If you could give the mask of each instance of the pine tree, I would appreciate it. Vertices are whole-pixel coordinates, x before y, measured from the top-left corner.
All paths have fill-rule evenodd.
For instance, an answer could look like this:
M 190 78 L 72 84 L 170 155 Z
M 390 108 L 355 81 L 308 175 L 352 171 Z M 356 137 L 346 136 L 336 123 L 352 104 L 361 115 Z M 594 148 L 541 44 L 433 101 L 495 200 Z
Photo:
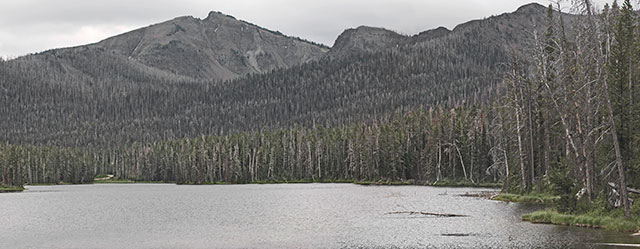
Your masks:
M 614 40 L 611 46 L 611 54 L 608 65 L 611 99 L 621 152 L 624 165 L 630 165 L 632 153 L 632 143 L 635 120 L 633 113 L 633 103 L 634 87 L 632 83 L 634 34 L 635 29 L 633 8 L 629 0 L 625 0 L 619 14 L 614 30 Z

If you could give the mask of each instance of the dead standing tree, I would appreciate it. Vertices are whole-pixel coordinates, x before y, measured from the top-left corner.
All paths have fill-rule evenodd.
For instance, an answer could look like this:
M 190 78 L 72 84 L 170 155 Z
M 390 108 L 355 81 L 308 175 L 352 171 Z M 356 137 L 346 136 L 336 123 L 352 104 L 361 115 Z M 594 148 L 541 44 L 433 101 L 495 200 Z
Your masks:
M 602 45 L 601 41 L 601 37 L 598 37 L 597 26 L 593 11 L 591 0 L 574 0 L 574 4 L 579 8 L 582 8 L 584 13 L 587 15 L 587 23 L 589 30 L 591 30 L 589 38 L 590 45 L 594 47 L 592 54 L 590 55 L 594 57 L 595 65 L 600 73 L 606 105 L 608 112 L 608 116 L 616 158 L 616 163 L 619 175 L 620 194 L 625 210 L 625 214 L 628 219 L 630 216 L 630 206 L 626 184 L 625 174 L 619 142 L 617 135 L 617 133 L 613 110 L 611 104 L 611 100 L 607 77 L 606 70 L 605 70 L 608 59 L 609 50 L 604 50 L 600 46 Z M 606 51 L 606 53 L 600 53 L 600 51 Z
M 517 59 L 514 54 L 512 64 L 509 72 L 504 79 L 507 86 L 507 94 L 508 104 L 515 112 L 516 134 L 518 146 L 518 154 L 522 184 L 522 189 L 527 189 L 527 180 L 525 163 L 524 142 L 522 131 L 524 128 L 524 119 L 523 90 L 526 80 L 523 76 Z

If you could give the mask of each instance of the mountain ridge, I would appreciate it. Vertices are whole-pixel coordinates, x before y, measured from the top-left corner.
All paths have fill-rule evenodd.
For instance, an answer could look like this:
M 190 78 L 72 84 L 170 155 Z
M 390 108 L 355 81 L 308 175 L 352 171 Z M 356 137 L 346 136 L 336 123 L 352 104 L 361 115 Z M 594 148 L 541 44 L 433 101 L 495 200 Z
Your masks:
M 0 120 L 0 141 L 34 144 L 88 145 L 101 146 L 200 136 L 204 134 L 226 134 L 246 131 L 310 125 L 339 125 L 383 118 L 394 113 L 424 108 L 447 108 L 462 105 L 487 103 L 500 93 L 504 66 L 511 59 L 510 48 L 524 49 L 531 38 L 528 30 L 541 29 L 546 17 L 546 10 L 535 12 L 520 11 L 468 22 L 457 26 L 454 30 L 436 28 L 411 36 L 404 36 L 385 29 L 362 26 L 345 32 L 342 53 L 338 49 L 318 55 L 317 59 L 288 66 L 276 67 L 264 73 L 249 73 L 225 81 L 194 75 L 182 75 L 154 66 L 154 59 L 162 60 L 168 57 L 145 57 L 144 49 L 158 49 L 144 40 L 141 44 L 135 39 L 101 41 L 105 44 L 65 50 L 55 50 L 45 54 L 6 62 L 0 64 L 0 115 L 15 118 Z M 219 23 L 186 18 L 165 22 L 154 32 L 161 46 L 190 49 L 194 47 L 171 43 L 171 38 L 195 33 L 201 22 Z M 267 31 L 242 33 L 242 28 L 234 28 L 240 38 L 236 45 L 249 47 L 253 37 L 273 35 Z M 214 13 L 211 19 L 223 19 L 250 31 L 256 29 Z M 212 34 L 197 37 L 187 41 L 202 42 Z M 136 38 L 145 38 L 141 31 L 133 31 Z M 129 59 L 128 52 L 142 59 Z M 245 68 L 252 66 L 247 55 Z M 118 51 L 111 50 L 109 46 L 118 47 Z M 210 34 L 216 29 L 209 27 Z

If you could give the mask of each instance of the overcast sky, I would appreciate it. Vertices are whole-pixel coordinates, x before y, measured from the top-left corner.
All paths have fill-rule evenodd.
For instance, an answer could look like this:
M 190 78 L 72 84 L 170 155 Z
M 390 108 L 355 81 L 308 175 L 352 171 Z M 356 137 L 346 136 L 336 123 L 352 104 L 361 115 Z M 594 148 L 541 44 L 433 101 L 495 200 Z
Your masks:
M 405 34 L 412 35 L 425 30 L 443 26 L 451 29 L 456 25 L 467 21 L 514 11 L 520 6 L 532 2 L 537 2 L 547 6 L 548 0 L 296 0 L 102 0 L 0 0 L 0 56 L 7 58 L 42 51 L 47 49 L 80 45 L 99 41 L 108 37 L 155 23 L 186 15 L 203 18 L 212 10 L 219 11 L 266 28 L 279 31 L 287 35 L 299 37 L 331 46 L 339 34 L 345 29 L 362 25 L 384 27 Z M 607 0 L 596 0 L 601 5 Z

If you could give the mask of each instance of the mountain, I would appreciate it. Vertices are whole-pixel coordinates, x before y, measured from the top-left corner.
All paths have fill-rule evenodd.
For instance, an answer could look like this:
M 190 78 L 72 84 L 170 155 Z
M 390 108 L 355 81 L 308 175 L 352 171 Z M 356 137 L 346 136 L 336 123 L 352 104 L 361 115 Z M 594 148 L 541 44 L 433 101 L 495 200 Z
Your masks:
M 18 59 L 42 61 L 45 65 L 57 66 L 66 68 L 65 74 L 79 74 L 92 72 L 73 62 L 86 59 L 107 72 L 102 74 L 117 74 L 121 69 L 96 64 L 128 64 L 131 69 L 146 75 L 146 71 L 155 71 L 151 74 L 163 74 L 167 77 L 222 80 L 227 80 L 251 73 L 262 73 L 278 68 L 288 67 L 318 59 L 329 49 L 326 47 L 299 39 L 285 36 L 279 32 L 271 31 L 218 12 L 211 12 L 204 20 L 188 16 L 176 18 L 172 20 L 142 28 L 116 36 L 94 44 L 74 48 L 58 49 Z
M 210 12 L 207 18 L 202 20 L 191 17 L 180 17 L 169 21 L 133 31 L 107 39 L 94 45 L 130 58 L 149 66 L 180 75 L 199 78 L 230 79 L 251 73 L 263 73 L 277 68 L 288 67 L 317 59 L 326 52 L 328 48 L 298 39 L 287 37 L 277 32 L 271 31 L 246 22 L 240 21 L 231 16 L 216 12 Z
M 382 118 L 394 113 L 411 111 L 420 108 L 447 108 L 459 105 L 487 104 L 501 93 L 503 76 L 511 59 L 526 50 L 533 42 L 533 31 L 544 33 L 547 9 L 537 3 L 521 7 L 517 11 L 461 24 L 450 31 L 444 28 L 436 28 L 411 37 L 399 35 L 380 28 L 363 27 L 346 30 L 337 40 L 327 57 L 320 60 L 271 73 L 240 78 L 224 86 L 222 92 L 233 93 L 233 97 L 227 97 L 223 103 L 231 109 L 225 113 L 218 112 L 220 119 L 235 124 L 229 128 L 241 130 L 300 125 L 326 124 L 344 124 Z M 574 18 L 566 14 L 563 19 L 568 23 Z M 245 114 L 239 117 L 236 113 Z
M 546 21 L 546 7 L 531 3 L 513 12 L 461 24 L 450 30 L 439 28 L 411 36 L 404 36 L 382 28 L 362 27 L 346 30 L 331 49 L 271 32 L 215 12 L 203 20 L 184 17 L 117 36 L 95 44 L 73 48 L 53 50 L 5 62 L 0 65 L 0 116 L 12 118 L 0 119 L 0 140 L 12 143 L 49 144 L 72 146 L 113 146 L 211 134 L 227 134 L 245 131 L 297 126 L 346 124 L 384 118 L 396 112 L 405 112 L 421 108 L 447 108 L 452 106 L 487 103 L 501 93 L 505 64 L 532 44 L 534 30 L 543 33 Z M 564 20 L 570 24 L 576 17 L 565 14 Z
M 475 20 L 456 26 L 453 31 L 443 27 L 425 31 L 413 36 L 402 35 L 387 29 L 375 27 L 363 26 L 353 29 L 347 29 L 338 37 L 328 54 L 332 56 L 346 56 L 361 53 L 368 53 L 387 50 L 404 46 L 414 46 L 423 43 L 427 43 L 433 40 L 438 39 L 453 33 L 457 34 L 473 32 L 477 30 L 485 31 L 486 35 L 490 35 L 502 42 L 517 43 L 527 39 L 526 29 L 531 29 L 533 25 L 538 25 L 546 22 L 546 16 L 541 14 L 546 13 L 548 8 L 536 3 L 531 3 L 520 7 L 513 13 L 503 14 L 499 16 L 481 20 Z M 493 26 L 494 30 L 488 30 L 488 25 Z M 517 28 L 523 28 L 519 32 Z M 567 17 L 571 20 L 571 15 Z

